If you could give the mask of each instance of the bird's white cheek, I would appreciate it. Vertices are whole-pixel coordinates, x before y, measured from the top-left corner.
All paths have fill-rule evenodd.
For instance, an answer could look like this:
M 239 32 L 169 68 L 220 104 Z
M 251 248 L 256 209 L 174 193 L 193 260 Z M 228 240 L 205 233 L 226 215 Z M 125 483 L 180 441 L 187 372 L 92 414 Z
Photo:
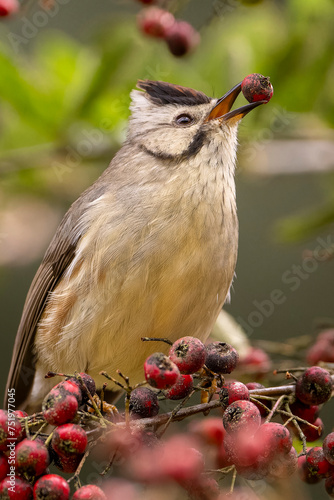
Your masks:
M 152 154 L 157 155 L 161 155 L 165 157 L 173 157 L 181 155 L 185 151 L 187 150 L 196 132 L 190 128 L 182 129 L 171 127 L 164 129 L 159 129 L 152 131 L 141 140 L 141 145 Z

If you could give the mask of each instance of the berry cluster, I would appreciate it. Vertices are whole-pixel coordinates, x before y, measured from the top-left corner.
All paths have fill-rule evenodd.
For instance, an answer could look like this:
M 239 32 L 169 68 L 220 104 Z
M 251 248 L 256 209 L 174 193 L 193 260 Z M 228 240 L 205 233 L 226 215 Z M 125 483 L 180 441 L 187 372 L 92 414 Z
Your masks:
M 141 10 L 138 16 L 138 26 L 141 32 L 148 36 L 164 40 L 168 47 L 170 52 L 175 56 L 179 57 L 187 54 L 196 48 L 200 41 L 200 34 L 194 29 L 192 25 L 185 21 L 176 19 L 173 14 L 165 10 L 155 6 Z M 153 1 L 143 1 L 140 3 L 151 4 L 156 3 Z
M 245 383 L 224 378 L 238 366 L 239 355 L 232 346 L 223 342 L 212 342 L 205 346 L 199 339 L 184 336 L 171 345 L 168 356 L 158 351 L 148 357 L 144 365 L 145 381 L 132 388 L 128 379 L 118 372 L 125 384 L 102 372 L 111 381 L 126 392 L 125 414 L 119 413 L 116 408 L 103 400 L 103 391 L 97 396 L 94 380 L 86 373 L 64 376 L 64 380 L 54 386 L 44 399 L 41 412 L 30 416 L 21 411 L 12 412 L 0 411 L 0 498 L 16 500 L 65 500 L 127 498 L 142 500 L 147 495 L 159 495 L 159 486 L 171 488 L 170 500 L 189 497 L 195 500 L 219 500 L 235 498 L 256 499 L 252 491 L 236 487 L 233 496 L 220 488 L 217 481 L 223 476 L 233 475 L 233 483 L 238 476 L 248 480 L 275 480 L 289 477 L 298 469 L 301 479 L 307 483 L 315 483 L 324 478 L 326 491 L 334 499 L 334 432 L 326 435 L 322 446 L 311 447 L 310 443 L 318 439 L 323 426 L 319 416 L 320 407 L 332 397 L 333 383 L 331 373 L 318 365 L 305 369 L 296 377 L 293 384 L 267 389 L 258 382 Z M 94 485 L 81 486 L 78 480 L 80 469 L 91 452 L 97 462 L 109 464 L 101 474 L 106 476 L 113 466 L 120 468 L 122 479 L 108 478 L 101 483 L 101 487 Z M 170 423 L 199 413 L 206 414 L 214 410 L 217 415 L 191 421 L 182 434 L 163 435 Z M 166 414 L 160 413 L 160 404 L 162 400 L 178 401 L 173 411 Z M 185 403 L 195 394 L 201 395 L 201 403 L 185 407 Z M 303 450 L 298 457 L 293 443 L 293 435 L 302 442 Z M 49 469 L 51 465 L 58 468 L 62 475 L 51 473 Z M 71 480 L 76 489 L 71 497 Z M 49 372 L 46 377 L 62 375 Z M 43 433 L 51 425 L 52 432 Z

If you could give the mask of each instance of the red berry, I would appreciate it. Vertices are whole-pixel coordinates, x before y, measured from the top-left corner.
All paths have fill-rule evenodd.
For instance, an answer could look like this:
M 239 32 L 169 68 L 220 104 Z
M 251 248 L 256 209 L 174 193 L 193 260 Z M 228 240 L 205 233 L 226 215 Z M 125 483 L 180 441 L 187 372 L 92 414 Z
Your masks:
M 74 494 L 72 498 L 72 500 L 107 500 L 107 498 L 103 491 L 97 486 L 95 485 L 85 485 L 78 489 Z
M 4 479 L 0 482 L 0 498 L 4 500 L 31 500 L 33 497 L 33 490 L 30 484 L 26 481 L 18 477 L 13 477 L 11 476 Z
M 17 410 L 13 412 L 15 413 L 15 414 L 19 419 L 21 418 L 25 418 L 29 416 L 27 412 L 21 410 Z
M 311 473 L 306 462 L 306 455 L 302 455 L 298 457 L 298 472 L 300 479 L 304 482 L 308 484 L 313 484 L 317 483 L 322 480 L 321 479 L 320 477 Z
M 165 38 L 169 49 L 172 54 L 177 57 L 180 57 L 185 55 L 194 49 L 199 44 L 200 40 L 200 36 L 198 32 L 187 22 L 183 21 L 175 21 L 174 23 L 167 31 Z
M 78 384 L 72 379 L 68 379 L 63 381 L 56 385 L 53 389 L 57 389 L 64 390 L 66 394 L 72 395 L 77 399 L 79 407 L 81 405 L 82 401 L 82 393 L 81 389 Z
M 232 372 L 235 369 L 239 359 L 237 351 L 230 345 L 226 343 L 217 341 L 209 344 L 206 347 L 206 357 L 205 364 L 209 369 L 215 373 L 228 374 Z
M 84 453 L 87 445 L 87 435 L 85 431 L 79 425 L 67 423 L 58 427 L 54 430 L 51 443 L 53 448 L 57 454 L 63 457 L 67 457 L 68 455 L 79 454 Z
M 292 446 L 290 450 L 287 454 L 278 453 L 274 456 L 272 461 L 268 464 L 268 477 L 276 479 L 281 479 L 286 478 L 290 476 L 297 470 L 298 466 L 298 458 L 296 450 Z
M 272 405 L 271 401 L 265 400 L 266 399 L 262 400 L 260 399 L 262 398 L 258 397 L 255 399 L 259 399 L 259 404 L 258 402 L 254 400 L 252 401 L 258 408 L 262 417 L 265 418 L 268 414 L 272 406 Z M 260 389 L 264 389 L 266 387 L 265 386 L 257 382 L 250 382 L 245 384 L 249 391 Z M 251 397 L 254 394 L 250 394 Z M 264 404 L 266 408 L 263 407 Z
M 175 19 L 173 15 L 167 11 L 156 7 L 151 7 L 140 12 L 138 16 L 138 25 L 140 30 L 147 35 L 158 38 L 165 38 L 168 31 L 173 25 L 175 23 Z
M 9 466 L 7 457 L 1 454 L 0 455 L 0 481 L 2 481 L 5 477 L 6 479 L 7 474 L 9 474 Z
M 77 412 L 78 408 L 78 402 L 76 397 L 64 391 L 63 389 L 55 387 L 50 391 L 44 399 L 42 405 L 43 416 L 48 423 L 52 425 L 60 425 L 71 421 L 75 416 Z
M 249 400 L 249 391 L 247 387 L 243 383 L 236 381 L 226 382 L 219 392 L 219 396 L 223 409 L 224 409 L 228 406 L 233 402 L 239 400 Z
M 178 339 L 171 347 L 169 353 L 169 357 L 177 366 L 182 374 L 192 374 L 198 371 L 203 367 L 205 360 L 206 356 L 206 352 L 205 347 L 201 341 L 197 338 L 188 336 Z
M 72 474 L 76 471 L 82 459 L 83 455 L 84 454 L 74 454 L 66 456 L 66 457 L 54 454 L 54 463 L 57 468 L 63 472 L 67 473 Z
M 8 444 L 15 444 L 19 441 L 24 437 L 24 430 L 18 418 L 13 411 L 9 413 L 4 410 L 0 410 L 0 451 L 8 451 Z
M 323 442 L 323 449 L 324 455 L 326 459 L 330 464 L 334 465 L 334 431 L 326 436 Z
M 292 439 L 290 434 L 286 427 L 285 427 L 279 423 L 273 422 L 269 422 L 260 426 L 256 432 L 254 437 L 262 446 L 261 454 L 267 456 L 272 456 L 278 453 L 283 454 L 287 454 L 290 452 L 292 445 Z
M 180 374 L 178 367 L 165 355 L 162 353 L 155 353 L 146 359 L 144 366 L 145 377 L 148 383 L 153 387 L 160 389 L 167 389 L 173 386 L 176 382 Z
M 326 370 L 317 366 L 314 366 L 307 369 L 298 379 L 296 385 L 296 398 L 307 405 L 318 405 L 324 403 L 330 399 L 332 392 L 332 381 L 330 373 Z
M 60 476 L 55 474 L 50 474 L 42 476 L 38 479 L 34 486 L 33 492 L 34 494 L 34 500 L 68 500 L 70 495 L 70 488 L 66 480 Z
M 3 17 L 13 14 L 19 11 L 20 7 L 20 3 L 16 0 L 0 0 L 0 16 Z
M 245 97 L 250 103 L 263 100 L 268 102 L 271 98 L 273 94 L 273 87 L 270 82 L 269 78 L 257 73 L 252 74 L 244 78 L 241 84 L 241 88 L 242 92 Z
M 296 416 L 313 424 L 316 419 L 318 418 L 319 410 L 319 406 L 317 405 L 306 405 L 304 404 L 300 401 L 296 400 L 295 402 L 290 405 L 291 412 Z
M 324 429 L 324 425 L 321 419 L 321 418 L 318 417 L 312 424 L 318 427 L 316 429 L 305 424 L 299 423 L 300 427 L 306 438 L 307 442 L 312 442 L 317 440 L 322 436 Z M 294 431 L 294 432 L 299 438 L 299 433 Z
M 207 418 L 194 421 L 189 425 L 189 429 L 191 433 L 202 439 L 205 443 L 210 444 L 220 445 L 223 443 L 226 432 L 223 425 L 221 417 L 207 417 Z
M 326 459 L 324 455 L 323 448 L 321 447 L 316 447 L 309 449 L 306 455 L 306 463 L 309 469 L 311 475 L 315 475 L 321 477 L 325 477 L 328 472 L 329 472 L 330 468 L 330 464 Z
M 332 498 L 334 498 L 334 475 L 333 475 L 326 479 L 325 484 L 325 488 L 328 495 Z
M 257 461 L 259 454 L 259 449 L 258 442 L 252 434 L 237 433 L 235 434 L 227 434 L 224 439 L 224 446 L 228 460 L 236 466 L 247 467 L 253 464 Z
M 226 408 L 223 417 L 223 424 L 225 429 L 229 434 L 233 434 L 241 431 L 249 434 L 253 433 L 257 430 L 261 423 L 261 418 L 260 413 L 257 407 L 252 403 L 248 401 L 241 400 L 234 402 Z
M 239 362 L 240 366 L 241 367 L 245 368 L 254 375 L 262 375 L 266 373 L 270 370 L 271 366 L 271 361 L 268 355 L 263 349 L 254 347 L 251 346 L 248 350 L 245 356 L 242 357 Z
M 26 474 L 31 477 L 35 476 L 39 476 L 44 473 L 50 462 L 48 450 L 44 443 L 38 439 L 33 441 L 28 439 L 24 439 L 23 441 L 19 443 L 16 447 L 16 463 L 15 463 L 17 471 L 22 475 Z
M 139 418 L 153 417 L 159 413 L 159 407 L 158 398 L 155 392 L 148 388 L 144 387 L 138 387 L 131 392 L 129 404 L 129 410 L 132 417 L 141 417 Z
M 181 374 L 174 385 L 166 391 L 165 395 L 167 399 L 174 400 L 178 400 L 183 399 L 190 394 L 193 389 L 193 379 L 192 375 L 185 375 Z

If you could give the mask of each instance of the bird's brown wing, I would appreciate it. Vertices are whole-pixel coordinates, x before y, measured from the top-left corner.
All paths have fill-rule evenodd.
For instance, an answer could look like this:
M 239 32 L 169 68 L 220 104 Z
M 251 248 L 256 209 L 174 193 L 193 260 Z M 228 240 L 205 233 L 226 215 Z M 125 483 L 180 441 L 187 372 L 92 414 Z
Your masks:
M 55 288 L 64 271 L 70 263 L 74 255 L 77 241 L 70 238 L 71 214 L 68 212 L 59 227 L 57 232 L 50 245 L 32 283 L 27 296 L 17 334 L 14 346 L 11 364 L 5 392 L 5 408 L 7 399 L 8 390 L 15 388 L 15 402 L 17 409 L 27 397 L 33 382 L 35 372 L 34 367 L 35 361 L 33 351 L 33 346 L 36 328 L 46 304 L 49 295 Z

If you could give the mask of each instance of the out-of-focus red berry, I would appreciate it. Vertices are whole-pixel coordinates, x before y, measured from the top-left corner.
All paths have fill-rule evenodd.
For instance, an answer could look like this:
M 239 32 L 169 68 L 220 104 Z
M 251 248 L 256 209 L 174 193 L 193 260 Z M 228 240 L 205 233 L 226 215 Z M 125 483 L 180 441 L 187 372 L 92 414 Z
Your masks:
M 321 438 L 322 435 L 324 430 L 324 425 L 322 419 L 318 417 L 312 424 L 318 428 L 316 429 L 305 424 L 303 424 L 299 422 L 301 429 L 305 436 L 307 441 L 311 443 Z M 298 438 L 299 437 L 299 433 L 294 431 L 294 432 Z
M 16 0 L 0 0 L 0 17 L 5 17 L 15 13 L 19 11 L 20 7 L 20 3 Z
M 271 368 L 271 361 L 267 353 L 263 349 L 251 346 L 243 357 L 240 358 L 239 362 L 239 366 L 246 369 L 253 374 L 251 375 L 259 377 L 264 374 L 268 372 Z
M 334 498 L 334 475 L 331 475 L 330 477 L 326 479 L 325 484 L 325 489 L 328 495 L 332 498 Z
M 107 500 L 107 498 L 103 491 L 97 486 L 95 485 L 85 485 L 78 489 L 74 494 L 72 498 L 72 500 Z
M 198 437 L 207 444 L 211 444 L 219 446 L 223 443 L 226 432 L 223 425 L 221 417 L 207 417 L 207 418 L 196 420 L 190 423 L 189 428 L 190 433 L 191 433 Z
M 129 410 L 132 417 L 137 417 L 142 418 L 153 417 L 159 413 L 159 407 L 158 398 L 155 392 L 148 388 L 144 387 L 138 387 L 131 392 L 129 404 Z
M 261 453 L 266 456 L 272 456 L 278 453 L 284 454 L 288 454 L 290 452 L 292 445 L 292 439 L 288 429 L 279 423 L 273 422 L 263 423 L 256 432 L 254 437 L 262 446 Z
M 198 32 L 194 29 L 192 25 L 185 21 L 175 21 L 171 27 L 167 31 L 165 37 L 168 47 L 170 51 L 174 56 L 179 57 L 183 56 L 187 54 L 196 48 L 200 41 L 200 36 Z
M 180 375 L 179 369 L 167 356 L 162 353 L 155 353 L 146 359 L 144 366 L 145 377 L 147 381 L 152 387 L 160 389 L 167 389 L 173 386 L 176 382 Z
M 224 409 L 228 406 L 235 401 L 240 400 L 249 400 L 249 391 L 245 384 L 237 381 L 231 381 L 224 384 L 219 392 L 219 396 L 223 409 Z
M 179 369 L 181 374 L 192 374 L 200 370 L 203 366 L 205 361 L 206 355 L 205 347 L 203 343 L 197 338 L 188 336 L 178 339 L 171 347 L 169 353 L 169 358 L 177 365 Z
M 255 432 L 259 427 L 261 423 L 261 418 L 260 413 L 257 407 L 249 401 L 241 400 L 240 401 L 236 401 L 227 407 L 223 415 L 223 424 L 225 429 L 229 434 L 233 434 L 239 432 L 251 434 Z
M 239 357 L 237 351 L 230 345 L 226 343 L 217 341 L 211 343 L 206 346 L 206 357 L 205 364 L 213 373 L 227 374 L 231 373 L 236 367 L 238 362 Z
M 139 28 L 142 32 L 149 36 L 157 38 L 165 38 L 168 31 L 173 25 L 175 23 L 175 19 L 173 15 L 169 12 L 165 10 L 161 9 L 157 7 L 150 7 L 152 8 L 145 9 L 140 12 L 137 19 Z
M 268 102 L 271 98 L 273 94 L 273 87 L 271 83 L 269 78 L 257 73 L 249 75 L 245 77 L 241 84 L 241 88 L 242 92 L 245 97 L 250 103 L 263 100 Z
M 166 391 L 165 395 L 167 399 L 174 400 L 178 400 L 183 399 L 190 394 L 193 389 L 193 379 L 192 375 L 186 375 L 180 374 L 180 376 L 172 387 Z
M 296 385 L 296 398 L 307 405 L 318 405 L 324 403 L 330 399 L 332 392 L 332 381 L 330 373 L 326 370 L 317 366 L 314 366 L 307 369 L 298 379 Z
M 68 500 L 70 495 L 70 488 L 66 480 L 60 476 L 55 474 L 48 474 L 40 477 L 36 482 L 34 486 L 33 492 L 34 496 L 34 500 L 45 500 L 49 498 L 60 500 Z
M 268 477 L 276 479 L 283 479 L 288 477 L 295 473 L 298 467 L 298 458 L 296 450 L 292 446 L 290 450 L 287 454 L 277 453 L 270 462 L 268 466 Z

